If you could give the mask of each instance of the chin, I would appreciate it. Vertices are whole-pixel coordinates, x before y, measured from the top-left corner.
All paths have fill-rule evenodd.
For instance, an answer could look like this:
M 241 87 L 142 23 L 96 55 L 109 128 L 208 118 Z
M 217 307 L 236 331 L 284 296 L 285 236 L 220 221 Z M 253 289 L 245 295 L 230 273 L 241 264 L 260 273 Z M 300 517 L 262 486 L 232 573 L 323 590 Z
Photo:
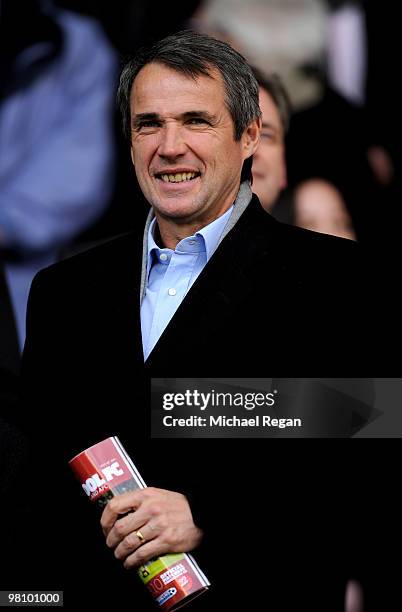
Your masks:
M 165 205 L 161 202 L 159 205 L 155 206 L 155 210 L 162 216 L 166 218 L 174 219 L 187 218 L 192 216 L 196 211 L 195 207 L 185 203 L 180 204 L 176 201 L 174 206 Z

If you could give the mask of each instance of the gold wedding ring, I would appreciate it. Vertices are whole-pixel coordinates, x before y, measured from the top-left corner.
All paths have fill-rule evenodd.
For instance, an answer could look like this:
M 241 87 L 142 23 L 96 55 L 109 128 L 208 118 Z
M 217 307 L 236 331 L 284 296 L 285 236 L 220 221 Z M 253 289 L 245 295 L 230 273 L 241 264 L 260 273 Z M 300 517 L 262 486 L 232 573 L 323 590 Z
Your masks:
M 144 543 L 145 542 L 145 538 L 139 529 L 137 532 L 136 530 L 136 535 L 139 539 L 142 542 L 140 543 Z

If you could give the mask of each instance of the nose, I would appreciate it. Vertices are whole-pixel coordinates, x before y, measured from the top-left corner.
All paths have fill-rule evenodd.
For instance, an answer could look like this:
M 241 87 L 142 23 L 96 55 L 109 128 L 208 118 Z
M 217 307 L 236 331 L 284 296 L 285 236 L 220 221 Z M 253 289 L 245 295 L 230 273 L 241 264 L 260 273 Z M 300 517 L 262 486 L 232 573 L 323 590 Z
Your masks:
M 167 123 L 161 131 L 160 140 L 158 148 L 158 152 L 159 156 L 168 159 L 173 159 L 185 154 L 187 149 L 182 133 L 181 126 L 173 123 Z

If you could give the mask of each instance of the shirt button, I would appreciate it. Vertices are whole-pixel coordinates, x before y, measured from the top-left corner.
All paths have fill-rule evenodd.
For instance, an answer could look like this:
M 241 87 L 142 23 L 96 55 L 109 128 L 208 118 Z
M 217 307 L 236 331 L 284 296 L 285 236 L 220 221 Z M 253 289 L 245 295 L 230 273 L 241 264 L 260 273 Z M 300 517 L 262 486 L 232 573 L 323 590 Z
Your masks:
M 165 253 L 161 253 L 160 256 L 160 260 L 162 261 L 166 261 L 168 259 L 168 255 Z
M 189 240 L 188 243 L 190 245 L 194 245 L 195 244 L 195 240 Z
M 177 292 L 175 288 L 169 288 L 168 293 L 171 296 L 175 296 Z

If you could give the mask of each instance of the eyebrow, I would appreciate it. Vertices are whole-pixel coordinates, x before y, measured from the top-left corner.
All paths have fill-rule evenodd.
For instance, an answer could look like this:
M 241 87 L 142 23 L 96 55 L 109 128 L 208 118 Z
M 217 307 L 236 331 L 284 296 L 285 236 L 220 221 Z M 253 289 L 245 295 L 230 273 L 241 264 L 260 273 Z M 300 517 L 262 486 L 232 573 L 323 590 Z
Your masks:
M 139 126 L 142 122 L 147 121 L 151 121 L 160 120 L 159 114 L 155 113 L 141 113 L 136 115 L 132 118 L 132 127 L 134 128 Z
M 200 118 L 207 120 L 207 121 L 212 123 L 216 121 L 216 117 L 210 113 L 206 111 L 199 110 L 195 110 L 193 111 L 189 111 L 185 113 L 182 114 L 182 119 Z
M 207 111 L 199 110 L 191 110 L 178 115 L 176 119 L 187 120 L 194 118 L 200 118 L 212 123 L 216 122 L 216 117 Z M 133 117 L 132 122 L 132 127 L 135 128 L 139 126 L 142 122 L 149 121 L 164 121 L 158 113 L 139 113 Z

